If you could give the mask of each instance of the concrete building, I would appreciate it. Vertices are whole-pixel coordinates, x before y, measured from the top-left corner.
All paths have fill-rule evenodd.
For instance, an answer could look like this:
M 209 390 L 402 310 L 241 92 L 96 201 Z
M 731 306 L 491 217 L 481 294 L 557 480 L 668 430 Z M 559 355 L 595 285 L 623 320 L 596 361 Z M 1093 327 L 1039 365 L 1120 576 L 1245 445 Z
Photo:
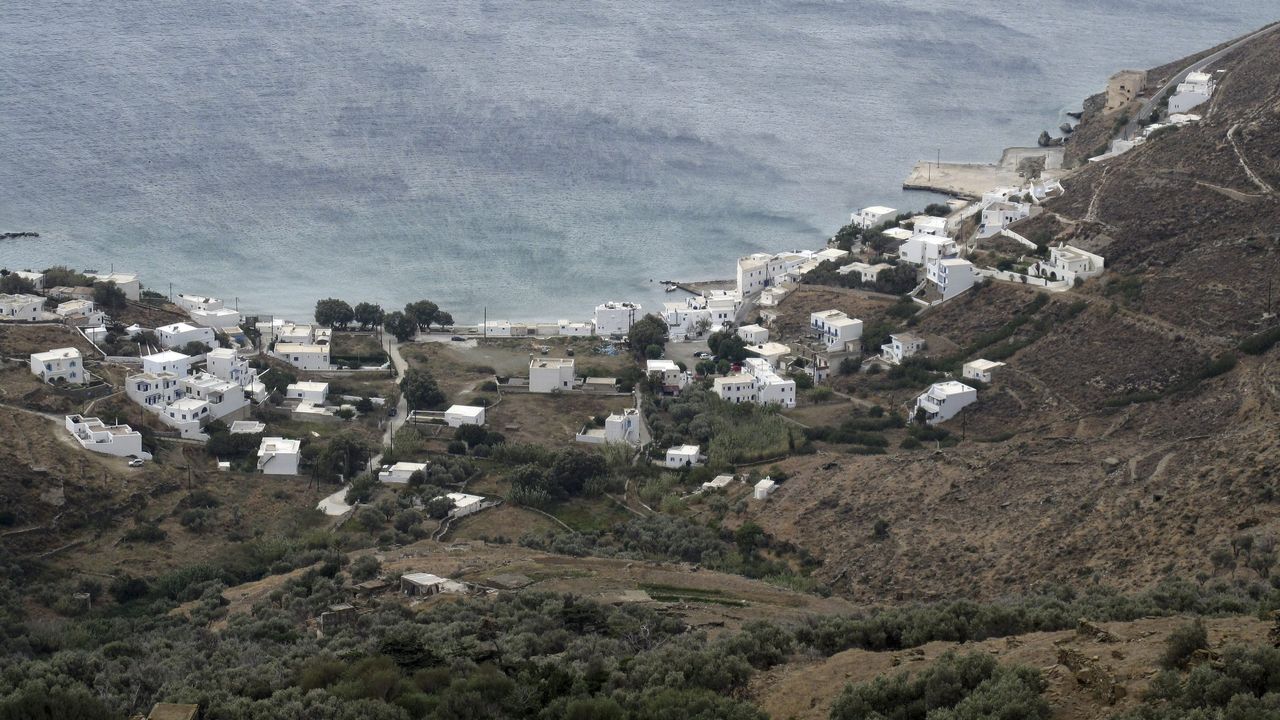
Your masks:
M 443 496 L 453 501 L 454 505 L 453 509 L 450 513 L 451 517 L 458 518 L 473 514 L 485 508 L 485 500 L 483 496 L 464 493 L 453 492 Z
M 911 218 L 913 234 L 919 235 L 922 234 L 943 237 L 947 236 L 948 232 L 948 223 L 947 218 L 928 215 L 918 215 Z
M 670 448 L 667 450 L 664 463 L 665 467 L 673 469 L 682 469 L 696 466 L 701 464 L 700 446 L 696 445 L 683 445 Z
M 410 573 L 402 575 L 400 579 L 400 589 L 403 594 L 413 597 L 428 597 L 440 594 L 448 580 L 430 573 L 420 572 L 418 573 Z
M 329 390 L 329 384 L 324 382 L 307 382 L 303 381 L 287 385 L 285 399 L 307 401 L 317 405 L 326 403 Z
M 184 322 L 179 322 L 157 328 L 155 332 L 158 340 L 163 347 L 168 348 L 182 347 L 192 342 L 199 342 L 212 347 L 216 346 L 215 333 L 213 329 L 205 327 L 200 327 Z
M 784 344 L 773 342 L 767 342 L 757 345 L 748 345 L 744 347 L 745 352 L 749 353 L 753 356 L 765 360 L 770 366 L 775 368 L 779 366 L 784 358 L 791 354 L 792 350 L 790 346 Z
M 977 233 L 979 238 L 991 237 L 999 233 L 1013 223 L 1031 216 L 1031 204 L 1023 202 L 1016 202 L 1008 200 L 998 200 L 986 205 L 981 212 L 981 220 Z
M 67 324 L 80 327 L 100 327 L 105 323 L 106 313 L 96 309 L 94 302 L 89 300 L 71 300 L 60 303 L 53 312 Z
M 833 309 L 810 314 L 810 328 L 818 337 L 828 350 L 845 350 L 849 348 L 851 343 L 858 343 L 862 335 L 863 325 L 861 320 L 847 316 L 844 312 Z
M 144 372 L 127 376 L 125 383 L 125 391 L 130 400 L 158 414 L 168 405 L 182 397 L 182 389 L 179 383 L 180 376 L 167 372 Z
M 501 320 L 488 320 L 477 325 L 477 332 L 484 337 L 496 337 L 500 338 L 513 336 L 513 326 L 509 321 Z
M 917 398 L 915 407 L 918 414 L 923 409 L 923 420 L 930 425 L 947 421 L 956 416 L 963 408 L 976 401 L 978 392 L 972 387 L 953 380 L 934 384 Z
M 933 284 L 943 301 L 949 300 L 972 288 L 975 281 L 974 267 L 969 261 L 955 257 L 951 257 L 930 262 L 926 267 L 926 276 L 928 281 Z
M 238 384 L 223 380 L 209 373 L 204 372 L 178 379 L 182 398 L 194 398 L 209 403 L 211 418 L 228 421 L 242 419 L 248 414 L 249 402 L 242 387 Z
M 399 462 L 383 469 L 379 476 L 380 482 L 391 484 L 407 484 L 411 476 L 414 472 L 419 472 L 426 473 L 429 463 Z
M 733 475 L 717 475 L 712 481 L 704 482 L 701 486 L 702 491 L 723 489 L 732 483 L 735 479 Z
M 447 425 L 456 428 L 465 425 L 474 425 L 483 426 L 485 422 L 485 408 L 480 406 L 455 405 L 449 407 L 445 412 L 444 417 Z
M 169 373 L 179 377 L 187 376 L 190 372 L 194 358 L 176 351 L 168 350 L 141 357 L 143 372 L 154 374 Z
M 193 311 L 198 311 L 218 310 L 224 307 L 223 301 L 217 298 L 179 293 L 174 300 L 175 304 L 182 308 L 189 313 Z
M 124 294 L 127 299 L 135 301 L 139 300 L 141 296 L 141 287 L 137 273 L 113 272 L 107 273 L 85 273 L 96 282 L 114 283 Z
M 13 274 L 31 283 L 32 287 L 36 290 L 40 290 L 44 289 L 45 283 L 45 273 L 28 271 L 16 270 Z
M 159 416 L 163 422 L 179 431 L 184 438 L 191 439 L 207 439 L 202 429 L 205 424 L 214 419 L 210 402 L 192 397 L 181 397 L 160 409 Z
M 1135 100 L 1142 93 L 1147 81 L 1147 74 L 1145 70 L 1122 70 L 1111 76 L 1107 83 L 1105 109 L 1108 112 L 1119 110 Z
M 673 361 L 664 359 L 651 359 L 646 361 L 646 374 L 651 378 L 655 378 L 661 385 L 663 392 L 670 394 L 678 393 L 686 387 L 691 379 L 688 373 L 680 369 L 679 365 Z
M 558 320 L 557 327 L 558 334 L 562 336 L 579 337 L 587 337 L 595 334 L 594 324 L 587 322 L 571 322 L 567 320 Z
M 231 423 L 229 427 L 230 434 L 263 434 L 266 430 L 266 424 L 261 422 L 246 420 L 238 420 Z
M 999 368 L 1003 368 L 1006 364 L 1002 362 L 991 361 L 983 359 L 978 359 L 964 363 L 962 370 L 962 377 L 986 383 L 991 383 L 996 372 Z
M 639 415 L 639 411 L 634 408 L 627 408 L 621 412 L 609 415 L 606 419 L 603 427 L 596 427 L 590 423 L 584 427 L 575 437 L 575 441 L 591 444 L 608 444 L 623 443 L 635 446 L 640 446 L 640 431 L 641 421 Z
M 737 260 L 736 279 L 736 290 L 738 294 L 744 297 L 757 293 L 773 284 L 786 270 L 786 261 L 779 256 L 762 253 L 755 253 Z
M 0 294 L 0 319 L 14 321 L 33 322 L 42 319 L 44 298 L 35 295 L 21 294 Z
M 241 322 L 241 315 L 236 310 L 229 308 L 206 310 L 193 310 L 188 313 L 195 324 L 202 327 L 214 328 L 226 330 L 238 328 Z
M 277 342 L 271 355 L 284 361 L 301 370 L 314 371 L 326 371 L 332 369 L 330 358 L 330 346 L 326 344 L 300 344 Z
M 221 379 L 238 384 L 256 395 L 259 383 L 257 381 L 257 370 L 251 367 L 247 358 L 240 357 L 235 350 L 228 348 L 215 348 L 206 354 L 206 371 Z M 264 396 L 266 388 L 262 388 Z
M 1185 114 L 1208 101 L 1212 95 L 1216 84 L 1212 75 L 1201 72 L 1188 73 L 1184 81 L 1177 86 L 1174 93 L 1169 98 L 1168 110 L 1169 114 Z
M 929 261 L 958 256 L 958 248 L 954 240 L 947 237 L 916 233 L 899 248 L 899 257 L 901 261 L 917 265 L 926 265 Z
M 529 372 L 529 391 L 533 393 L 549 393 L 559 391 L 568 391 L 573 389 L 575 377 L 575 362 L 573 358 L 531 358 Z
M 735 333 L 749 345 L 758 345 L 769 341 L 769 331 L 765 328 L 756 324 L 751 324 L 738 327 Z
M 44 352 L 31 354 L 29 358 L 31 372 L 47 383 L 62 381 L 69 384 L 82 385 L 88 382 L 89 378 L 84 366 L 82 354 L 77 348 L 66 347 L 54 349 Z
M 884 360 L 892 364 L 900 364 L 906 359 L 915 355 L 925 347 L 924 339 L 912 333 L 890 334 L 890 342 L 885 344 L 881 345 L 881 355 Z
M 596 306 L 594 313 L 594 325 L 596 334 L 603 337 L 618 337 L 625 336 L 634 322 L 642 317 L 641 306 L 635 303 L 610 301 Z
M 751 375 L 743 373 L 737 373 L 713 379 L 713 391 L 720 399 L 730 403 L 737 404 L 745 402 L 756 402 L 756 393 L 754 379 Z
M 257 468 L 261 473 L 271 475 L 297 475 L 298 465 L 300 454 L 300 441 L 295 439 L 289 439 L 277 437 L 263 437 L 257 453 Z
M 878 279 L 879 273 L 893 267 L 886 263 L 882 263 L 870 264 L 858 261 L 839 267 L 836 272 L 841 275 L 856 274 L 858 278 L 862 283 L 867 284 L 873 283 Z
M 278 327 L 274 329 L 276 334 L 274 339 L 279 343 L 300 344 L 315 344 L 317 340 L 317 325 L 285 322 Z
M 753 489 L 753 498 L 757 500 L 767 500 L 771 494 L 777 489 L 777 483 L 770 478 L 766 477 L 756 483 Z
M 897 210 L 883 206 L 870 206 L 851 214 L 851 224 L 863 229 L 872 229 L 893 221 L 897 214 Z
M 1101 274 L 1105 269 L 1105 261 L 1103 257 L 1069 245 L 1061 245 L 1049 248 L 1050 258 L 1046 261 L 1039 261 L 1028 269 L 1028 274 L 1052 280 L 1067 280 L 1073 282 L 1078 278 L 1087 279 Z
M 151 460 L 151 454 L 143 451 L 141 434 L 125 424 L 109 426 L 104 424 L 99 418 L 76 415 L 67 415 L 64 422 L 65 428 L 84 449 L 98 453 L 122 457 L 134 457 Z
M 755 402 L 762 405 L 775 404 L 787 409 L 796 407 L 796 385 L 794 380 L 782 377 L 775 372 L 772 365 L 767 361 L 761 358 L 748 358 L 742 362 L 743 371 L 752 377 L 755 390 Z

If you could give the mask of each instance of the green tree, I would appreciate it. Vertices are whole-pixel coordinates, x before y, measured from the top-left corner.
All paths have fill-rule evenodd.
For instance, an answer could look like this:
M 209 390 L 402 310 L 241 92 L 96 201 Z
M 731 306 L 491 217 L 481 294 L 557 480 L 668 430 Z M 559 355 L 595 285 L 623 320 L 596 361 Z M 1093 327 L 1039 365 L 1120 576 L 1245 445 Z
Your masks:
M 93 300 L 96 308 L 106 310 L 118 310 L 124 308 L 128 302 L 123 290 L 116 286 L 113 281 L 93 283 Z
M 400 385 L 402 394 L 411 409 L 427 409 L 439 405 L 445 401 L 446 397 L 434 378 L 428 371 L 414 368 L 406 371 Z
M 454 319 L 450 313 L 443 311 L 439 311 L 435 314 L 434 323 L 442 329 L 446 327 L 454 325 Z
M 404 309 L 404 314 L 416 323 L 420 331 L 427 331 L 430 325 L 435 319 L 439 309 L 435 302 L 427 300 L 420 300 L 406 305 Z
M 715 332 L 709 337 L 707 342 L 709 350 L 719 359 L 727 360 L 732 363 L 741 363 L 748 355 L 745 341 L 732 330 Z
M 385 313 L 380 305 L 366 302 L 361 302 L 356 305 L 353 311 L 353 315 L 355 322 L 357 322 L 362 330 L 373 328 L 380 326 L 384 319 Z
M 652 314 L 648 314 L 633 323 L 627 335 L 629 344 L 636 357 L 641 358 L 646 356 L 650 348 L 656 346 L 660 355 L 668 339 L 668 327 L 662 319 Z
M 385 316 L 383 324 L 384 330 L 392 335 L 400 342 L 404 342 L 409 340 L 414 337 L 418 329 L 417 323 L 410 317 L 404 313 L 399 311 L 393 311 Z
M 354 312 L 348 303 L 342 300 L 333 298 L 318 300 L 315 307 L 314 315 L 316 322 L 326 327 L 346 328 L 354 318 Z
M 607 474 L 607 462 L 602 454 L 575 449 L 569 449 L 559 453 L 548 474 L 549 489 L 558 496 L 577 496 L 582 494 L 589 481 Z
M 7 294 L 29 294 L 35 291 L 34 283 L 16 274 L 6 270 L 0 272 L 0 293 Z

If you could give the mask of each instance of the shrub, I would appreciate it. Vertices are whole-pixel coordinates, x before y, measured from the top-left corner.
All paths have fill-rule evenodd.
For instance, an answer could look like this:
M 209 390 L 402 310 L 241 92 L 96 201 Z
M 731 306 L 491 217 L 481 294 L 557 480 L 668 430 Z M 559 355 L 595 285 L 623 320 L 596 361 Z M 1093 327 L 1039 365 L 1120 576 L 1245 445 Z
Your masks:
M 1280 341 L 1280 325 L 1270 329 L 1257 333 L 1246 338 L 1238 345 L 1242 352 L 1252 355 L 1259 355 L 1265 353 L 1273 346 Z
M 1202 621 L 1198 618 L 1177 628 L 1169 636 L 1166 642 L 1166 647 L 1160 661 L 1162 666 L 1167 669 L 1173 669 L 1185 667 L 1188 661 L 1196 651 L 1209 648 L 1206 629 Z

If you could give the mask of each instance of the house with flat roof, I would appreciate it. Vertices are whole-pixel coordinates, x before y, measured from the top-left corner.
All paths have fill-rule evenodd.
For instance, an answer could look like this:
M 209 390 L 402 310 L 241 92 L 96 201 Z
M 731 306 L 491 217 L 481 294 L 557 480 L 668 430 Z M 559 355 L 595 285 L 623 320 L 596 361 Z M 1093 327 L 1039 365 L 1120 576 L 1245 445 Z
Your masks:
M 619 337 L 627 334 L 632 324 L 643 316 L 641 306 L 631 302 L 608 301 L 595 307 L 594 314 L 594 325 L 596 334 L 603 337 Z
M 665 467 L 673 469 L 682 469 L 696 466 L 701 464 L 701 459 L 700 446 L 696 445 L 681 445 L 667 449 L 664 463 Z
M 174 300 L 175 304 L 182 308 L 189 313 L 198 310 L 202 311 L 217 310 L 224 308 L 224 302 L 220 299 L 212 297 L 178 293 Z
M 817 334 L 818 338 L 828 350 L 845 350 L 849 348 L 851 343 L 858 343 L 862 337 L 863 324 L 861 320 L 849 317 L 846 313 L 833 309 L 810 314 L 810 329 Z
M 925 348 L 925 342 L 923 338 L 913 333 L 890 334 L 890 342 L 881 345 L 881 355 L 884 360 L 892 364 L 900 364 L 906 359 L 913 356 Z
M 977 234 L 978 238 L 986 238 L 996 235 L 1014 223 L 1031 215 L 1031 203 L 1008 200 L 998 200 L 988 204 L 982 209 Z
M 972 288 L 975 282 L 974 266 L 967 260 L 956 257 L 949 257 L 930 262 L 926 267 L 926 278 L 933 286 L 941 297 L 941 301 L 947 301 Z
M 60 303 L 54 310 L 54 314 L 61 318 L 65 324 L 80 327 L 100 327 L 104 324 L 106 316 L 104 312 L 97 310 L 93 301 L 76 299 Z
M 164 407 L 182 397 L 183 390 L 178 380 L 182 377 L 170 372 L 144 372 L 129 375 L 125 381 L 125 391 L 128 398 L 134 402 L 153 412 L 160 413 Z
M 745 402 L 755 402 L 756 394 L 754 378 L 750 375 L 743 373 L 736 373 L 725 376 L 713 378 L 713 391 L 720 399 L 730 403 L 737 404 Z
M 215 348 L 206 353 L 206 371 L 223 380 L 237 384 L 254 394 L 256 400 L 259 392 L 265 397 L 265 389 L 257 380 L 257 370 L 250 366 L 248 359 L 240 356 L 233 348 Z
M 286 399 L 307 401 L 317 404 L 325 404 L 329 390 L 329 384 L 325 382 L 313 382 L 301 381 L 287 385 L 285 395 Z
M 78 385 L 82 385 L 88 382 L 88 375 L 85 369 L 81 352 L 75 348 L 67 347 L 31 354 L 29 358 L 31 372 L 45 382 L 50 383 L 57 381 Z
M 407 484 L 411 476 L 414 472 L 421 472 L 425 473 L 430 463 L 419 463 L 402 461 L 384 468 L 379 475 L 380 482 L 391 484 Z
M 210 403 L 202 399 L 191 397 L 182 397 L 164 406 L 159 415 L 161 420 L 171 427 L 179 431 L 184 438 L 200 440 L 208 438 L 203 432 L 203 426 L 213 419 L 212 411 Z
M 67 415 L 64 422 L 65 428 L 84 449 L 97 453 L 123 457 L 134 457 L 151 460 L 151 454 L 143 451 L 141 434 L 125 424 L 108 426 L 96 417 L 84 417 L 80 415 Z
M 954 240 L 948 237 L 921 233 L 917 233 L 903 243 L 898 252 L 900 261 L 923 266 L 929 262 L 943 258 L 958 256 L 958 247 Z
M 933 384 L 917 398 L 915 405 L 915 417 L 921 418 L 929 425 L 944 422 L 953 418 L 964 408 L 977 400 L 977 390 L 969 385 L 953 380 Z
M 760 344 L 748 345 L 744 347 L 745 351 L 753 356 L 764 360 L 768 363 L 770 367 L 778 367 L 785 356 L 789 355 L 792 351 L 791 347 L 787 345 L 775 342 L 765 342 Z
M 862 229 L 872 229 L 893 221 L 897 214 L 897 210 L 884 206 L 869 206 L 851 214 L 851 224 Z
M 943 237 L 947 236 L 948 224 L 947 218 L 928 215 L 918 215 L 911 218 L 912 228 L 915 234 L 923 234 Z
M 0 319 L 12 321 L 19 321 L 32 322 L 42 319 L 43 313 L 44 298 L 39 296 L 19 293 L 21 294 L 0 294 Z
M 230 308 L 220 308 L 207 310 L 193 310 L 188 313 L 195 324 L 202 327 L 214 328 L 226 330 L 239 328 L 241 317 L 239 312 Z
M 676 362 L 666 359 L 648 359 L 646 363 L 646 373 L 648 377 L 661 385 L 662 392 L 669 394 L 679 393 L 687 386 L 691 379 L 689 374 L 680 368 Z
M 450 512 L 450 516 L 456 519 L 462 517 L 481 511 L 486 507 L 484 496 L 457 492 L 450 492 L 443 495 L 454 503 L 453 509 Z
M 32 287 L 37 290 L 44 290 L 45 280 L 45 275 L 41 272 L 37 272 L 18 270 L 14 270 L 13 274 L 31 283 Z
M 610 414 L 605 420 L 603 427 L 596 427 L 593 421 L 587 423 L 575 436 L 575 441 L 591 444 L 602 444 L 623 443 L 638 447 L 640 443 L 640 422 L 639 411 L 634 408 L 628 408 L 621 411 Z
M 486 407 L 474 406 L 454 404 L 444 411 L 444 418 L 447 426 L 456 428 L 465 425 L 472 425 L 483 426 L 485 422 Z
M 266 430 L 266 424 L 258 421 L 244 420 L 238 420 L 232 422 L 229 427 L 230 434 L 263 434 Z
M 1105 269 L 1105 261 L 1103 257 L 1069 245 L 1061 244 L 1049 249 L 1050 256 L 1048 260 L 1038 261 L 1027 270 L 1029 275 L 1042 277 L 1051 281 L 1066 280 L 1074 283 L 1077 278 L 1086 279 L 1100 275 Z
M 968 379 L 976 380 L 985 383 L 991 383 L 996 372 L 1001 368 L 1005 367 L 1006 363 L 981 359 L 977 359 L 964 363 L 962 370 L 962 377 Z
M 212 347 L 217 345 L 214 329 L 204 327 L 198 327 L 189 323 L 180 322 L 156 328 L 155 332 L 157 339 L 164 348 L 180 348 L 192 342 L 199 342 Z
M 873 283 L 878 279 L 879 273 L 893 267 L 886 263 L 869 264 L 861 261 L 855 261 L 842 266 L 836 270 L 837 274 L 844 275 L 855 274 L 860 281 L 865 284 Z
M 167 350 L 141 357 L 143 372 L 157 375 L 163 373 L 169 373 L 179 377 L 184 377 L 189 374 L 194 358 L 185 354 L 171 350 Z
M 529 373 L 529 392 L 534 393 L 547 393 L 568 391 L 573 389 L 575 377 L 575 362 L 573 358 L 547 358 L 535 357 L 530 360 Z
M 318 371 L 331 370 L 330 344 L 301 344 L 277 342 L 272 352 L 273 356 L 278 358 L 301 370 Z
M 777 489 L 777 483 L 770 478 L 766 477 L 755 484 L 753 490 L 753 498 L 757 500 L 767 500 L 770 495 Z
M 716 476 L 713 480 L 702 483 L 701 488 L 702 491 L 722 489 L 732 483 L 735 479 L 733 475 L 724 474 Z
M 294 439 L 289 439 L 277 437 L 263 437 L 257 454 L 258 458 L 257 468 L 262 474 L 279 475 L 297 475 L 301 441 Z
M 118 272 L 110 272 L 106 273 L 85 273 L 97 282 L 114 283 L 124 294 L 127 299 L 135 301 L 139 300 L 141 295 L 141 287 L 138 275 L 134 273 Z
M 741 338 L 749 345 L 757 345 L 769 341 L 769 330 L 757 324 L 740 325 L 736 330 L 736 334 Z
M 557 333 L 562 336 L 581 337 L 588 337 L 595 334 L 595 329 L 593 323 L 589 322 L 574 322 L 562 319 L 557 322 Z
M 191 376 L 180 378 L 179 383 L 184 398 L 193 398 L 209 402 L 212 419 L 227 420 L 243 419 L 248 414 L 249 402 L 242 387 L 238 384 L 223 380 L 207 372 L 202 372 Z

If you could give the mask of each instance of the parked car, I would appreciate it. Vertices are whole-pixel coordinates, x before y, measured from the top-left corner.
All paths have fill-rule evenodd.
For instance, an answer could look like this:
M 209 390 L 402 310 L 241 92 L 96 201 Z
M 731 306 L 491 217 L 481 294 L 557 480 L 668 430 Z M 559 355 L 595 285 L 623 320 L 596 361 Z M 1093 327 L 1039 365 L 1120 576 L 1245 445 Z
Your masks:
M 392 407 L 388 409 L 388 416 L 391 417 L 395 417 L 397 414 L 397 409 L 398 408 Z
M 128 462 L 128 466 L 133 468 L 142 467 L 144 464 L 144 460 L 140 458 L 134 458 Z
M 451 341 L 464 342 L 465 338 L 458 336 L 455 335 L 450 338 Z
M 694 353 L 694 358 L 699 359 L 708 359 L 711 357 L 710 353 L 706 352 L 699 351 Z

